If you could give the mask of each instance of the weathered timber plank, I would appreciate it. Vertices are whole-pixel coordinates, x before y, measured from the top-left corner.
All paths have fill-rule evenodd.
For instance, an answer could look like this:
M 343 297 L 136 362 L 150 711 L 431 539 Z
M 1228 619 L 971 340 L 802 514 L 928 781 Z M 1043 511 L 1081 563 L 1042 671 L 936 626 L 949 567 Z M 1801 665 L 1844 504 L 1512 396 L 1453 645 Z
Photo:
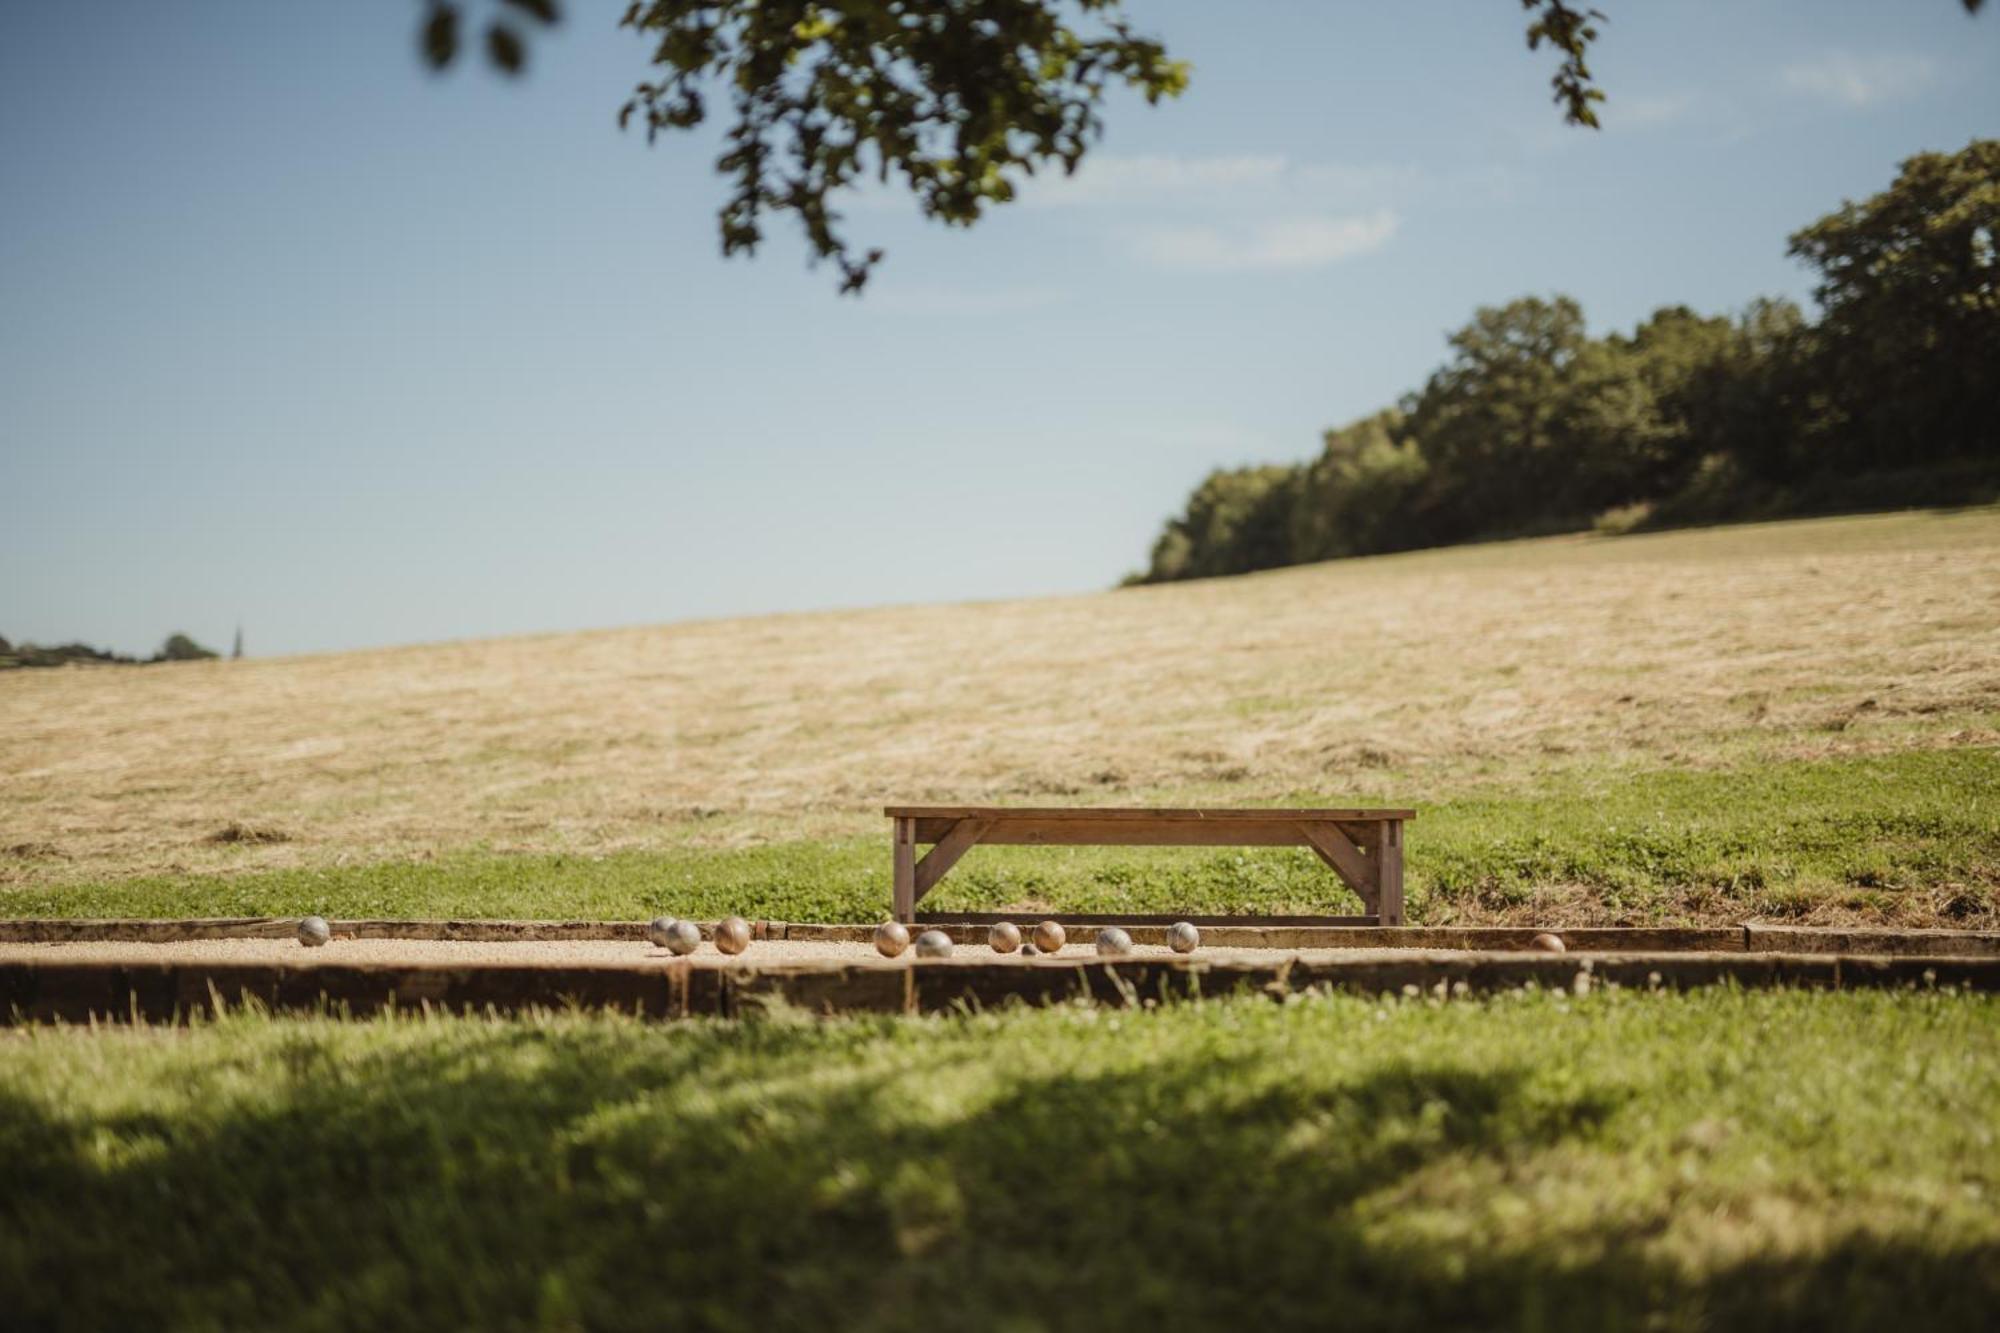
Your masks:
M 980 840 L 990 821 L 977 818 L 967 818 L 955 822 L 951 829 L 942 835 L 928 853 L 914 867 L 914 902 L 921 900 L 952 867 Z
M 987 926 L 1007 920 L 1026 928 L 1040 921 L 1053 920 L 1065 926 L 1109 926 L 1156 928 L 1156 938 L 1134 936 L 1135 943 L 1165 943 L 1165 928 L 1181 921 L 1203 928 L 1241 926 L 1247 918 L 1233 915 L 1214 916 L 1165 913 L 984 913 L 956 912 L 916 913 L 916 924 L 946 929 L 949 934 L 953 927 L 963 927 L 969 940 L 976 933 L 977 942 L 984 943 Z M 1302 915 L 1298 916 L 1257 916 L 1255 929 L 1264 930 L 1273 927 L 1315 928 L 1326 929 L 1376 924 L 1374 916 Z M 1239 947 L 1310 947 L 1291 943 L 1273 946 L 1261 938 L 1257 944 Z
M 1927 930 L 1853 929 L 1745 925 L 1742 929 L 1745 949 L 1761 952 L 1820 952 L 1865 955 L 1873 954 L 1913 957 L 1962 956 L 1985 957 L 2000 956 L 2000 933 L 1967 931 Z
M 1376 868 L 1354 844 L 1337 824 L 1301 821 L 1297 828 L 1315 852 L 1364 903 L 1372 908 L 1376 899 Z
M 917 895 L 915 885 L 915 845 L 917 838 L 916 820 L 900 817 L 893 820 L 892 831 L 892 912 L 896 920 L 908 922 L 914 912 Z
M 903 806 L 889 806 L 883 811 L 889 818 L 931 818 L 951 820 L 970 818 L 1060 820 L 1110 820 L 1219 822 L 1268 820 L 1295 821 L 1300 819 L 1363 821 L 1415 819 L 1415 810 L 1394 808 L 1228 808 L 1224 809 L 1116 807 Z
M 1405 922 L 1403 825 L 1397 821 L 1383 824 L 1374 862 L 1375 884 L 1374 906 L 1382 926 L 1401 927 Z
M 2000 957 L 1899 957 L 1735 952 L 1702 954 L 1426 956 L 1331 959 L 1282 954 L 1271 959 L 1154 957 L 1115 961 L 1079 956 L 1003 962 L 964 958 L 875 967 L 850 965 L 730 969 L 673 965 L 643 967 L 494 965 L 448 968 L 355 965 L 0 963 L 0 1023 L 109 1021 L 178 1022 L 214 1008 L 253 1001 L 281 1010 L 368 1014 L 389 1008 L 508 1013 L 534 1008 L 612 1009 L 661 1017 L 738 1015 L 777 998 L 813 1013 L 919 1011 L 1086 999 L 1109 1004 L 1145 1004 L 1244 989 L 1279 995 L 1314 987 L 1393 996 L 1480 993 L 1528 985 L 1574 990 L 1578 985 L 1681 989 L 1728 981 L 1748 987 L 1954 987 L 2000 992 Z
M 1226 823 L 1176 822 L 1007 819 L 990 821 L 979 842 L 990 845 L 1223 846 L 1307 846 L 1296 820 L 1239 820 Z M 948 833 L 956 820 L 916 819 L 917 842 L 934 842 Z
M 885 962 L 879 965 L 857 965 L 809 971 L 779 969 L 730 971 L 723 974 L 731 994 L 731 1010 L 739 1015 L 778 1005 L 822 1016 L 855 1013 L 905 1014 L 913 1010 L 912 968 Z

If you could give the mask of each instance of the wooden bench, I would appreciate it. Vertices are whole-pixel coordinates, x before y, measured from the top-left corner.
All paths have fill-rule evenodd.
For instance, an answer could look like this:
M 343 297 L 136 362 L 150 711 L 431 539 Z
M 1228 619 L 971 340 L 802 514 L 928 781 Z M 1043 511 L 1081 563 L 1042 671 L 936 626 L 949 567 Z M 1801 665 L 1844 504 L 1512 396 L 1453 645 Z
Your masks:
M 1365 916 L 1228 916 L 1057 914 L 1052 919 L 1066 923 L 1167 924 L 1184 919 L 1198 925 L 1255 922 L 1276 925 L 1403 925 L 1403 823 L 1416 815 L 1404 809 L 1177 809 L 890 806 L 884 810 L 893 823 L 893 913 L 903 923 L 940 920 L 985 924 L 1011 918 L 993 913 L 917 913 L 916 906 L 971 847 L 981 845 L 1303 846 L 1311 849 L 1362 899 Z M 919 860 L 918 846 L 931 846 Z

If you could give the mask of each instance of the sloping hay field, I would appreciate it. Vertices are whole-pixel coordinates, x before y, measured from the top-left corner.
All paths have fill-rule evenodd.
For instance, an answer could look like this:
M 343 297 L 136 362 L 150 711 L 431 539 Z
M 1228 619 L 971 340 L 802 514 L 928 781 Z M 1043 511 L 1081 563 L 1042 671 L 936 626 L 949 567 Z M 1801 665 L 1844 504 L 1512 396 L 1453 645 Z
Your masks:
M 1351 561 L 1230 580 L 1042 600 L 788 616 L 231 663 L 11 673 L 0 680 L 0 880 L 28 891 L 147 875 L 351 866 L 461 854 L 684 852 L 878 836 L 882 802 L 1394 801 L 1426 807 L 1528 796 L 1647 773 L 1731 772 L 1949 750 L 1989 755 L 2000 736 L 2000 510 L 1763 525 L 1616 539 L 1551 539 Z M 1413 866 L 1421 864 L 1426 828 L 1413 830 Z

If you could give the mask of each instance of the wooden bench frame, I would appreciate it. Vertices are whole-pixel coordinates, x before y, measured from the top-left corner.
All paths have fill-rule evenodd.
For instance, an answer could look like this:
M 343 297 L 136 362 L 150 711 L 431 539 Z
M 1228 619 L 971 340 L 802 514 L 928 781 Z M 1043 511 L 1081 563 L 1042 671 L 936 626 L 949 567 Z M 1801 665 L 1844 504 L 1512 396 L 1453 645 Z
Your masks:
M 1301 846 L 1311 848 L 1362 901 L 1368 914 L 1355 916 L 1192 916 L 1141 914 L 1056 914 L 1052 919 L 1069 924 L 1167 924 L 1184 919 L 1200 926 L 1249 922 L 1276 925 L 1403 925 L 1403 823 L 1416 815 L 1407 809 L 1191 809 L 890 806 L 884 809 L 893 826 L 893 914 L 901 922 L 943 921 L 987 923 L 1023 916 L 1018 913 L 917 913 L 916 905 L 969 850 L 976 845 Z M 916 848 L 927 843 L 932 849 L 919 859 Z

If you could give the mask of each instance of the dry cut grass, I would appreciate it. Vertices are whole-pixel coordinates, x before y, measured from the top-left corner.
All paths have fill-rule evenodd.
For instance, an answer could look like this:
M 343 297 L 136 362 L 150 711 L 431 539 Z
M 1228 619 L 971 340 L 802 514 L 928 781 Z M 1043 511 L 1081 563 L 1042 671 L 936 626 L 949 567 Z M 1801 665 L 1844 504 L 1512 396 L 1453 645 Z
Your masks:
M 1410 804 L 1493 785 L 1518 787 L 1588 766 L 1697 767 L 1761 760 L 1994 744 L 2000 716 L 2000 510 L 1765 525 L 1639 537 L 1550 539 L 1351 561 L 1228 580 L 1054 599 L 785 616 L 234 663 L 7 673 L 0 685 L 0 876 L 19 885 L 210 868 L 332 865 L 469 848 L 605 851 L 873 831 L 885 800 L 1084 802 L 1146 800 L 1387 799 Z

